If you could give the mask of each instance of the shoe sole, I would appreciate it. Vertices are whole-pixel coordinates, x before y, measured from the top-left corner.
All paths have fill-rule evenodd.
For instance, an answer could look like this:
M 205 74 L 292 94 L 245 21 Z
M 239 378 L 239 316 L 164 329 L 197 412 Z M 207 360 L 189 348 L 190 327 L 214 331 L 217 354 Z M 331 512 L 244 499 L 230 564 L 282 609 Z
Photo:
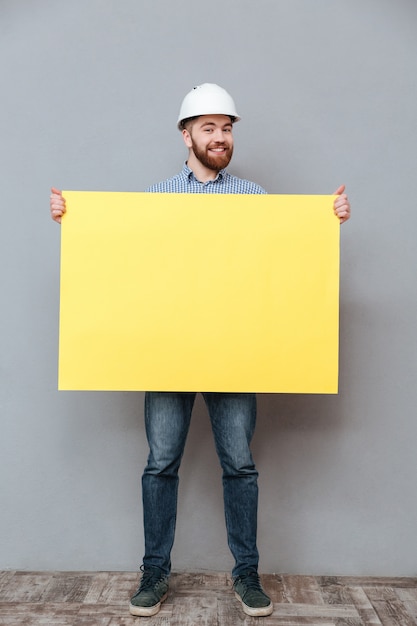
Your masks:
M 235 596 L 240 602 L 242 606 L 244 613 L 250 616 L 256 617 L 267 616 L 273 613 L 273 605 L 271 602 L 268 606 L 264 607 L 253 608 L 246 605 L 242 599 L 236 591 Z
M 143 607 L 130 604 L 129 609 L 130 614 L 134 616 L 139 616 L 148 617 L 152 616 L 156 614 L 160 611 L 161 605 L 166 599 L 169 593 L 166 593 L 161 599 L 158 603 L 150 607 Z

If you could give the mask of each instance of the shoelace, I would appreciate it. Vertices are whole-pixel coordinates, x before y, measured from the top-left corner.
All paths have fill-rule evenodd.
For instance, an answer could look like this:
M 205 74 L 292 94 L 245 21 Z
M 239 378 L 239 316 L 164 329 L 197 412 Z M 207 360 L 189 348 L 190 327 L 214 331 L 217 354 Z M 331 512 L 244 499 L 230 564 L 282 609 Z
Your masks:
M 161 579 L 162 575 L 156 571 L 145 570 L 142 565 L 140 569 L 142 572 L 142 577 L 138 591 L 142 591 L 148 589 L 153 589 Z
M 238 576 L 237 580 L 239 580 L 249 589 L 257 590 L 258 591 L 262 591 L 262 590 L 259 577 L 257 573 L 255 572 L 252 572 Z

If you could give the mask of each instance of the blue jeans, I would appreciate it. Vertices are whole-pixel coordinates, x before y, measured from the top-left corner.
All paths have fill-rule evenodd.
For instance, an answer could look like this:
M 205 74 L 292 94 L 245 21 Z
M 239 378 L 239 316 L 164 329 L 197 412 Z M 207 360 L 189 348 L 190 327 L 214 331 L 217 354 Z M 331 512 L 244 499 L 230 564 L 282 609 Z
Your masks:
M 147 392 L 145 398 L 145 424 L 150 451 L 147 464 L 142 479 L 145 543 L 144 566 L 158 566 L 168 575 L 171 569 L 171 551 L 174 540 L 177 510 L 178 472 L 189 428 L 196 393 Z M 225 517 L 229 547 L 236 562 L 232 572 L 234 577 L 247 569 L 258 569 L 258 552 L 256 544 L 258 496 L 257 473 L 250 450 L 250 443 L 254 432 L 256 417 L 256 394 L 226 393 L 203 393 L 210 417 L 217 452 L 223 472 L 223 486 Z

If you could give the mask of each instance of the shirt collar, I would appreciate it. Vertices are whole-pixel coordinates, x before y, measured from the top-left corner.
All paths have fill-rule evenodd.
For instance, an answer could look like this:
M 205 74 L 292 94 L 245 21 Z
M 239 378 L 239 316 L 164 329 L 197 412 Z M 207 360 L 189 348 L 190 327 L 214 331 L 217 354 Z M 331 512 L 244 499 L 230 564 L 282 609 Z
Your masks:
M 195 176 L 192 170 L 188 167 L 187 162 L 185 162 L 183 168 L 182 173 L 187 180 L 189 181 L 194 180 L 198 182 L 200 182 Z M 213 183 L 219 181 L 217 182 L 222 182 L 224 177 L 226 173 L 226 169 L 225 168 L 221 170 L 217 174 L 216 178 L 211 181 L 209 181 Z

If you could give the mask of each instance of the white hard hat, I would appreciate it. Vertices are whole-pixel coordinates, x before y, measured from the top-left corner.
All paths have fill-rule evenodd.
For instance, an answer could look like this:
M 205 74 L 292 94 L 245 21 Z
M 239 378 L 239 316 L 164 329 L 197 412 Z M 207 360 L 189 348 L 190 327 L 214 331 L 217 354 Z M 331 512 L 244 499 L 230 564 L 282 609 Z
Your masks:
M 225 89 L 215 84 L 209 83 L 205 83 L 193 88 L 185 97 L 181 106 L 177 125 L 181 130 L 181 122 L 185 119 L 202 115 L 219 114 L 230 116 L 234 121 L 238 121 L 242 118 L 237 114 L 234 102 L 232 98 Z

